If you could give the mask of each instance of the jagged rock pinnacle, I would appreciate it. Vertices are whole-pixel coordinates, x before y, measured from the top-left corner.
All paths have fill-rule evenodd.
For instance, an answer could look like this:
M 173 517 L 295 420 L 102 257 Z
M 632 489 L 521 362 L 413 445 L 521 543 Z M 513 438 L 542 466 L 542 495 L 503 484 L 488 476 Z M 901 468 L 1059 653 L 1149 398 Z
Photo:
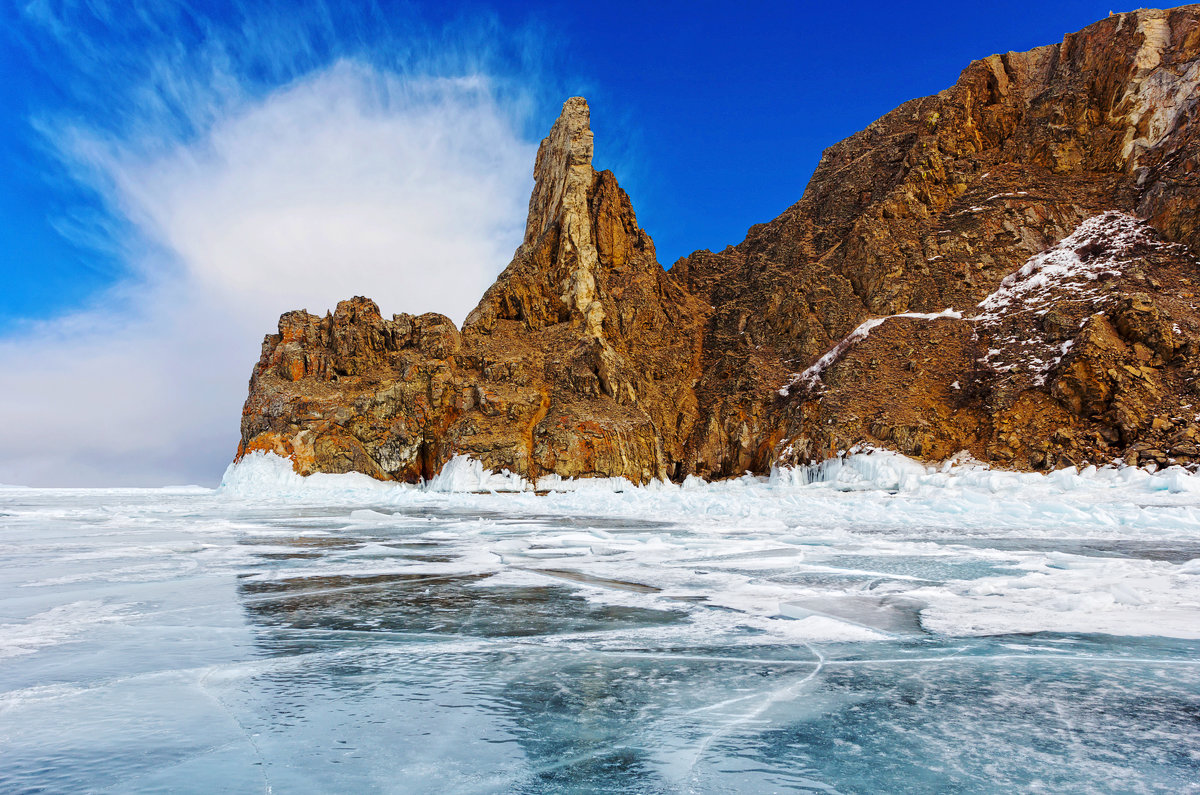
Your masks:
M 563 214 L 586 217 L 586 195 L 594 174 L 592 166 L 593 136 L 590 126 L 590 108 L 583 97 L 572 97 L 565 102 L 561 114 L 539 147 L 534 170 L 535 186 L 531 195 L 524 245 L 532 245 Z
M 530 201 L 526 232 L 522 249 L 528 250 L 552 227 L 557 226 L 561 234 L 556 263 L 569 273 L 560 296 L 563 302 L 583 315 L 586 333 L 602 340 L 603 307 L 596 297 L 595 275 L 598 259 L 588 205 L 588 195 L 596 176 L 592 165 L 593 135 L 590 129 L 590 110 L 584 97 L 572 97 L 565 102 L 561 114 L 540 146 L 534 169 L 535 185 Z

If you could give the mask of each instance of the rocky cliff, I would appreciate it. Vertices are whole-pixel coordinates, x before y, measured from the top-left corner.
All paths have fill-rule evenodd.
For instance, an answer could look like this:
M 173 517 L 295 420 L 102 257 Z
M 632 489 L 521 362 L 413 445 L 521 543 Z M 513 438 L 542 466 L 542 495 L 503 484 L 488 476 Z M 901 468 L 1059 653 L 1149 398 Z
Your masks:
M 343 302 L 326 318 L 295 311 L 281 317 L 278 334 L 266 338 L 243 415 L 241 454 L 266 449 L 291 457 L 301 473 L 360 471 L 385 479 L 415 480 L 433 476 L 452 455 L 468 454 L 494 470 L 507 469 L 533 479 L 551 473 L 567 476 L 624 475 L 637 481 L 678 476 L 699 407 L 692 387 L 699 375 L 703 323 L 708 309 L 659 266 L 650 237 L 640 229 L 627 197 L 611 173 L 594 171 L 588 105 L 571 98 L 539 149 L 525 239 L 512 260 L 460 329 L 441 315 L 381 317 L 376 304 L 362 297 Z
M 1200 463 L 1200 263 L 1200 123 L 1200 5 L 1113 15 L 1051 46 L 977 60 L 943 93 L 907 103 L 825 152 L 801 201 L 722 252 L 697 251 L 665 272 L 612 173 L 594 171 L 587 104 L 571 98 L 538 151 L 525 242 L 460 330 L 440 315 L 382 317 L 373 302 L 356 297 L 325 317 L 289 312 L 264 344 L 243 415 L 240 455 L 259 449 L 291 456 L 298 472 L 359 470 L 383 479 L 426 479 L 457 453 L 527 476 L 719 477 L 814 460 L 866 443 L 937 461 L 965 451 L 977 459 L 1019 469 L 1114 461 Z

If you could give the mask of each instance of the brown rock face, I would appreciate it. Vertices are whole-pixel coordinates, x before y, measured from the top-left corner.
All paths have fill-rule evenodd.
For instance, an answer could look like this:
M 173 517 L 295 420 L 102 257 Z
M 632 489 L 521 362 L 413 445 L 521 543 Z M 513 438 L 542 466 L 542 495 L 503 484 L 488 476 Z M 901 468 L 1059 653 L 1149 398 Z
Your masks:
M 612 174 L 594 171 L 587 104 L 571 98 L 539 150 L 525 238 L 512 261 L 459 330 L 442 315 L 381 317 L 373 302 L 356 297 L 325 317 L 288 312 L 264 345 L 244 411 L 239 456 L 259 448 L 291 456 L 299 472 L 358 470 L 384 479 L 426 479 L 457 453 L 527 476 L 718 477 L 818 459 L 861 443 L 882 446 L 933 461 L 965 450 L 979 459 L 1018 469 L 1112 461 L 1199 462 L 1200 268 L 1193 252 L 1200 244 L 1200 5 L 1113 15 L 1055 45 L 976 60 L 941 94 L 906 103 L 825 153 L 802 199 L 772 222 L 754 227 L 739 246 L 684 257 L 667 274 Z
M 978 459 L 1021 470 L 1124 461 L 1162 464 L 1195 462 L 1198 415 L 1196 333 L 1200 328 L 1196 299 L 1200 291 L 1200 266 L 1182 246 L 1165 243 L 1151 226 L 1128 215 L 1111 211 L 1087 220 L 1072 234 L 1010 275 L 966 317 L 894 317 L 874 320 L 868 334 L 851 334 L 840 355 L 810 367 L 789 385 L 789 446 L 784 461 L 807 461 L 861 444 L 892 448 L 917 458 L 940 460 L 965 450 Z
M 363 297 L 344 302 L 325 319 L 297 311 L 281 317 L 279 334 L 267 336 L 243 415 L 241 454 L 260 449 L 291 456 L 300 473 L 360 471 L 380 478 L 412 481 L 433 476 L 453 455 L 466 454 L 495 470 L 508 469 L 533 480 L 549 472 L 569 477 L 623 475 L 640 482 L 679 474 L 685 443 L 699 410 L 692 385 L 698 374 L 704 306 L 668 276 L 656 260 L 652 240 L 639 228 L 628 198 L 609 172 L 594 172 L 588 105 L 579 98 L 569 100 L 538 153 L 526 238 L 512 261 L 458 331 L 449 319 L 438 315 L 381 317 L 375 304 Z

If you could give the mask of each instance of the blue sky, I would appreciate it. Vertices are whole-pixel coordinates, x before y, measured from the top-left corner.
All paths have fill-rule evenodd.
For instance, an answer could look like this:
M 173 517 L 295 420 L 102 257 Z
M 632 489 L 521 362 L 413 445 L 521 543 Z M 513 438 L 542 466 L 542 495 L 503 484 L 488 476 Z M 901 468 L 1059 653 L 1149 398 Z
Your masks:
M 519 243 L 534 148 L 567 96 L 582 94 L 592 103 L 597 167 L 614 169 L 666 265 L 695 249 L 738 243 L 751 224 L 769 220 L 799 198 L 822 150 L 905 100 L 942 90 L 974 58 L 1053 42 L 1121 7 L 1091 2 L 1031 3 L 431 3 L 113 2 L 109 0 L 5 0 L 0 21 L 0 262 L 0 368 L 21 384 L 0 402 L 0 411 L 29 415 L 22 434 L 0 432 L 0 482 L 73 483 L 214 482 L 237 440 L 237 412 L 258 344 L 279 312 L 299 304 L 321 313 L 342 297 L 369 290 L 387 312 L 436 309 L 460 319 Z M 171 418 L 185 409 L 198 418 L 186 429 Z M 147 433 L 147 418 L 159 418 L 162 434 Z M 92 414 L 64 427 L 61 414 Z

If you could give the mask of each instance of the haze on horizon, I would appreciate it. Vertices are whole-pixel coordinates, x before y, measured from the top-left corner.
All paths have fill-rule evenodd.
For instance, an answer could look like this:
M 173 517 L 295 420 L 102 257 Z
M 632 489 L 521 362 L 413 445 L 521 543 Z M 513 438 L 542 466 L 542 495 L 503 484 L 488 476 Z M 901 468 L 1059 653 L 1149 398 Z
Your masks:
M 384 5 L 365 12 L 348 3 L 312 3 L 299 13 L 284 3 L 162 3 L 143 11 L 117 3 L 35 0 L 5 7 L 0 165 L 6 180 L 0 212 L 6 290 L 0 296 L 0 413 L 0 482 L 48 486 L 214 484 L 233 454 L 247 381 L 262 339 L 283 311 L 302 307 L 321 314 L 352 294 L 368 295 L 389 313 L 439 311 L 460 322 L 520 243 L 536 145 L 568 96 L 583 94 L 592 105 L 598 167 L 615 170 L 666 265 L 695 248 L 722 248 L 797 200 L 822 150 L 904 101 L 945 88 L 974 57 L 1050 43 L 1106 15 L 1111 7 L 1089 2 L 1009 6 L 1002 15 L 946 3 L 901 8 L 881 3 L 808 10 L 778 2 L 733 12 L 676 4 L 581 9 L 562 2 Z

